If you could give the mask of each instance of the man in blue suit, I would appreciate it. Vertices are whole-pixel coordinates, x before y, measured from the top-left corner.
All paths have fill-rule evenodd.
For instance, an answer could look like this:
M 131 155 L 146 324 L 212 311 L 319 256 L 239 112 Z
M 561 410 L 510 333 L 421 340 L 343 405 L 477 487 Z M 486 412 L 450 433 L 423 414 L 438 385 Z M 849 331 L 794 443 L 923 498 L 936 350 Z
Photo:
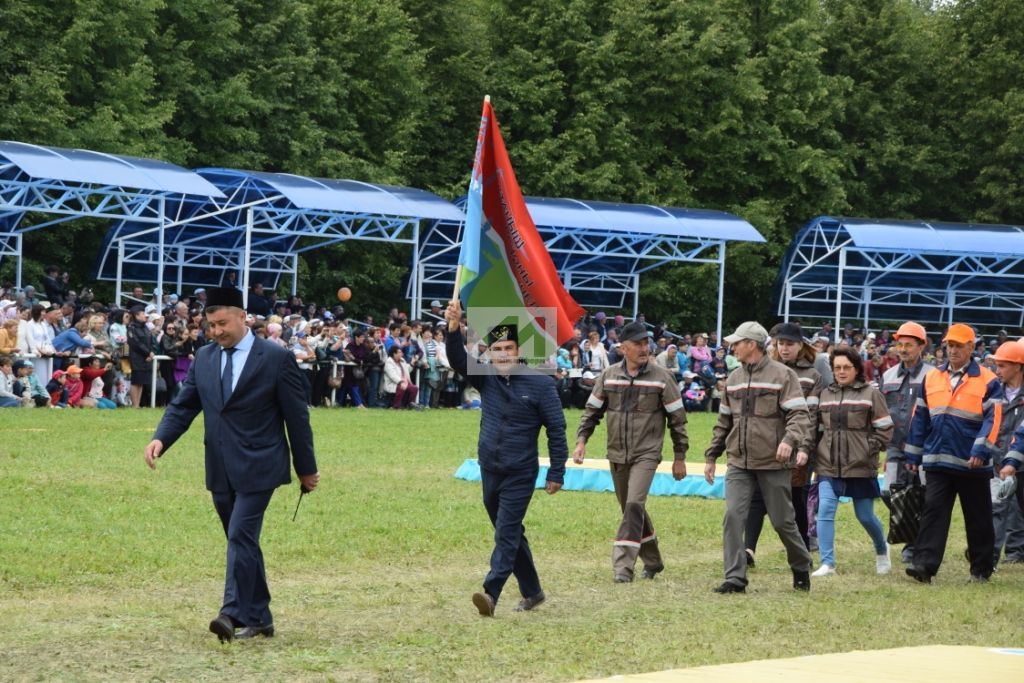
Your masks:
M 156 460 L 179 439 L 199 413 L 204 412 L 206 484 L 228 540 L 226 575 L 223 606 L 208 628 L 222 641 L 275 635 L 269 606 L 270 598 L 259 540 L 264 514 L 275 488 L 290 483 L 289 451 L 304 492 L 315 489 L 319 480 L 308 413 L 304 380 L 293 356 L 284 349 L 253 335 L 247 327 L 241 292 L 232 288 L 208 289 L 205 312 L 208 325 L 207 338 L 216 341 L 199 349 L 178 394 L 168 407 L 145 453 L 146 463 L 155 470 Z

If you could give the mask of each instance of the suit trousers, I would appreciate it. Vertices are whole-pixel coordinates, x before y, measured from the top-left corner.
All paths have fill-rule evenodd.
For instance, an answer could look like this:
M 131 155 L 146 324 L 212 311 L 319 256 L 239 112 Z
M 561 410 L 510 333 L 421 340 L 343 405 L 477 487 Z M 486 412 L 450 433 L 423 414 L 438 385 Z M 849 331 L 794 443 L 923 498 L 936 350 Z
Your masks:
M 613 544 L 612 561 L 614 574 L 633 578 L 635 562 L 639 556 L 645 568 L 657 572 L 662 571 L 664 567 L 652 522 L 646 510 L 646 501 L 659 461 L 653 458 L 648 459 L 642 458 L 629 463 L 609 463 L 615 491 L 623 515 Z
M 919 531 L 914 546 L 913 562 L 932 576 L 936 574 L 942 562 L 947 542 L 954 502 L 958 495 L 964 518 L 972 575 L 986 578 L 992 575 L 995 540 L 989 478 L 975 475 L 964 475 L 931 469 L 927 474 L 925 502 Z
M 759 538 L 763 528 L 764 517 L 767 513 L 767 508 L 759 488 L 757 487 L 752 498 L 745 530 L 745 547 L 752 552 L 756 552 Z M 791 494 L 797 526 L 806 546 L 810 548 L 808 529 L 809 525 L 808 508 L 808 485 L 791 486 Z
M 224 596 L 221 613 L 229 615 L 238 623 L 247 626 L 268 625 L 274 623 L 269 609 L 270 595 L 267 584 L 263 558 L 259 543 L 264 514 L 273 493 L 272 489 L 256 493 L 212 492 L 214 505 L 221 520 L 228 541 Z
M 730 465 L 727 470 L 725 489 L 726 507 L 723 524 L 724 567 L 726 581 L 746 587 L 747 556 L 745 551 L 744 532 L 755 488 L 760 487 L 770 521 L 786 548 L 789 566 L 794 571 L 810 571 L 812 559 L 797 526 L 791 494 L 791 473 L 789 469 L 773 470 L 748 470 Z
M 490 568 L 483 585 L 485 592 L 497 602 L 509 576 L 514 574 L 518 582 L 520 592 L 523 597 L 533 597 L 541 592 L 540 582 L 522 523 L 533 495 L 539 469 L 530 468 L 522 471 L 499 473 L 481 468 L 483 502 L 495 530 L 494 539 L 495 544 L 490 561 Z

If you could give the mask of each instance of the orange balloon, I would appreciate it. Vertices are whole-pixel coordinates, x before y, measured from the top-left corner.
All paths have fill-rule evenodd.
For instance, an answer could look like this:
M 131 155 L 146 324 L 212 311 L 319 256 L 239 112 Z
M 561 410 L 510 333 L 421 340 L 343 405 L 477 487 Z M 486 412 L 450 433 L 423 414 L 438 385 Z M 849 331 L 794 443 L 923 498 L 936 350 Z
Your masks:
M 351 299 L 352 295 L 350 288 L 346 287 L 341 287 L 337 293 L 337 298 L 342 302 L 346 302 Z

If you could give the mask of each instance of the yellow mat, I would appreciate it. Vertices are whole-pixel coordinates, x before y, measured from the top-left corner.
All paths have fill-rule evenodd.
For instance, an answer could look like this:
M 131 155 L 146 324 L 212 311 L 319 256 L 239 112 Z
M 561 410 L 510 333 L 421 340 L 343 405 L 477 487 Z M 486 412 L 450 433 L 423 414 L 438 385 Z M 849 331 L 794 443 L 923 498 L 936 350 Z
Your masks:
M 938 645 L 833 654 L 698 667 L 643 674 L 624 675 L 584 682 L 671 683 L 739 681 L 743 682 L 778 681 L 788 683 L 851 683 L 855 682 L 930 683 L 967 683 L 1024 681 L 1024 649 L 1011 649 Z

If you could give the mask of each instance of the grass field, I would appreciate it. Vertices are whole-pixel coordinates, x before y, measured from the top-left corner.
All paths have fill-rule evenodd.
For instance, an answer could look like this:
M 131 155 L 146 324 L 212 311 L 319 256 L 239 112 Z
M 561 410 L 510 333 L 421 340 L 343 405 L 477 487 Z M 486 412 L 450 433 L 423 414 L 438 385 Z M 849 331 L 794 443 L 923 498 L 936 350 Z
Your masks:
M 721 581 L 721 501 L 686 498 L 653 498 L 648 505 L 660 536 L 667 569 L 656 581 L 615 586 L 611 580 L 610 545 L 619 517 L 613 494 L 574 492 L 535 496 L 526 524 L 549 601 L 532 613 L 512 613 L 518 591 L 510 581 L 495 619 L 479 618 L 469 599 L 486 573 L 492 533 L 479 500 L 479 485 L 454 479 L 452 473 L 474 450 L 479 414 L 464 412 L 316 411 L 312 418 L 323 482 L 291 522 L 298 485 L 279 490 L 268 511 L 263 538 L 278 637 L 223 646 L 205 629 L 220 605 L 225 542 L 203 482 L 200 422 L 150 473 L 140 455 L 161 413 L 154 411 L 6 411 L 0 431 L 0 680 L 145 680 L 560 681 L 725 662 L 917 644 L 1020 645 L 1024 636 L 1020 599 L 1024 566 L 1002 566 L 989 585 L 968 585 L 962 521 L 956 514 L 946 563 L 934 586 L 914 584 L 898 566 L 890 577 L 875 576 L 872 548 L 847 505 L 840 510 L 838 541 L 839 576 L 815 582 L 810 595 L 793 592 L 781 545 L 769 528 L 762 538 L 759 563 L 746 596 L 717 596 L 709 590 Z M 696 474 L 712 423 L 708 415 L 691 416 L 691 472 Z M 601 455 L 602 432 L 591 442 L 590 455 Z M 571 430 L 579 413 L 568 414 Z

